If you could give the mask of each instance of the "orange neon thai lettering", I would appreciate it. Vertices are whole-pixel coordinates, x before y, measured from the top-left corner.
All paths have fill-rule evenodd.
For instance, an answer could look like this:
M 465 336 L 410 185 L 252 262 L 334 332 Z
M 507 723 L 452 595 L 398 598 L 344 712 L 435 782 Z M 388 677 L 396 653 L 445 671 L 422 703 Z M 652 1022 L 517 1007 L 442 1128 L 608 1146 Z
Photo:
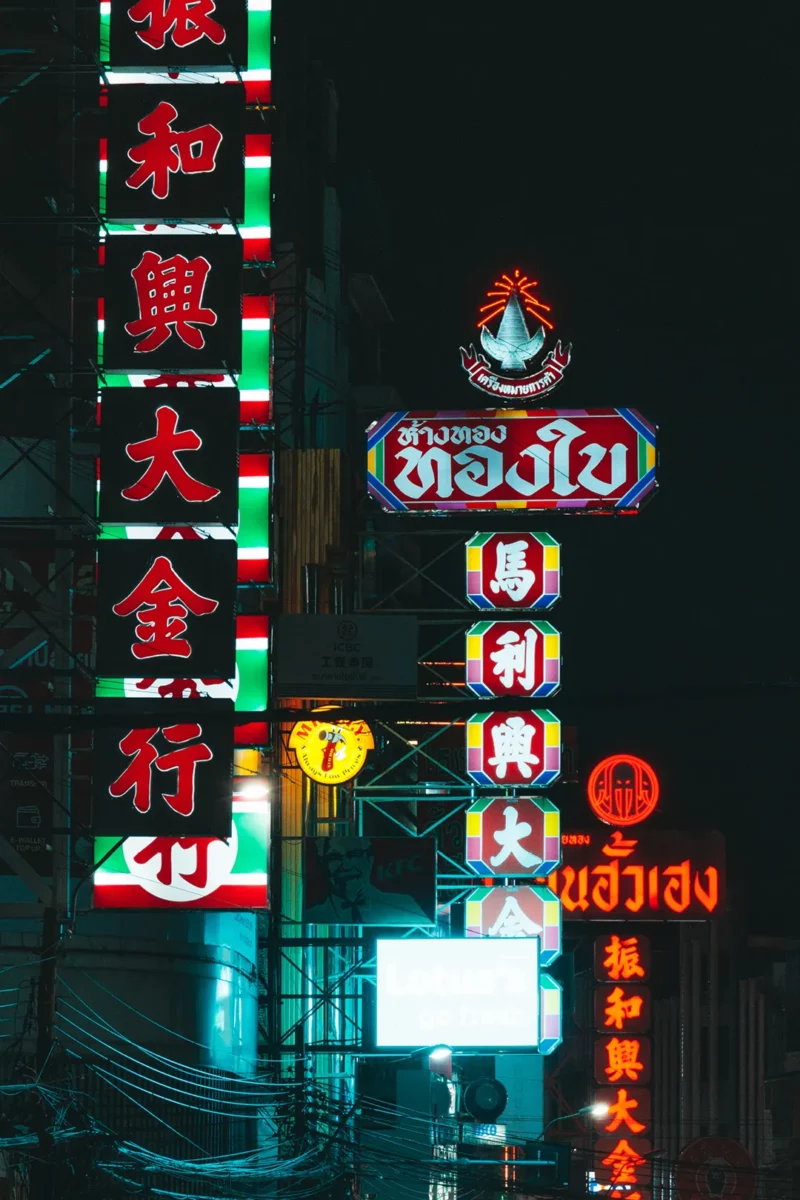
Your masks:
M 624 867 L 621 873 L 623 877 L 629 876 L 633 878 L 633 895 L 625 899 L 624 906 L 631 912 L 639 912 L 644 905 L 645 900 L 644 889 L 644 867 L 641 865 L 629 865 Z
M 718 869 L 712 866 L 701 872 L 695 872 L 694 891 L 697 898 L 709 912 L 713 912 L 717 907 L 719 902 Z M 706 890 L 701 883 L 701 877 L 704 873 L 709 884 Z
M 655 866 L 648 871 L 648 903 L 650 908 L 656 910 L 659 908 L 659 868 Z
M 685 859 L 680 865 L 666 867 L 663 872 L 664 877 L 668 880 L 664 889 L 664 903 L 673 911 L 677 913 L 684 913 L 690 904 L 690 885 L 691 881 L 689 860 Z
M 592 891 L 592 903 L 603 912 L 612 913 L 619 905 L 619 867 L 617 862 L 613 862 L 607 865 L 593 867 L 591 874 L 598 880 Z
M 570 866 L 563 866 L 561 870 L 562 880 L 560 898 L 563 906 L 566 910 L 571 912 L 577 909 L 584 911 L 589 907 L 588 897 L 588 867 L 584 866 L 577 872 Z M 578 886 L 578 892 L 576 896 L 572 896 L 572 890 L 577 880 Z

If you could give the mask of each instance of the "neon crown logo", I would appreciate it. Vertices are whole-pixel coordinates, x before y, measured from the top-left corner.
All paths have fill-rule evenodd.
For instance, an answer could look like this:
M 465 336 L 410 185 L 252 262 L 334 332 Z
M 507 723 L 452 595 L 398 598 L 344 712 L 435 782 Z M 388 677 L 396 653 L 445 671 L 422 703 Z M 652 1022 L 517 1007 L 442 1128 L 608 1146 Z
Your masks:
M 472 344 L 468 349 L 460 348 L 462 364 L 473 386 L 496 398 L 514 400 L 539 399 L 559 384 L 571 357 L 571 345 L 564 347 L 559 340 L 546 356 L 537 371 L 529 375 L 529 365 L 543 348 L 548 331 L 554 331 L 550 307 L 539 300 L 532 290 L 539 284 L 515 268 L 512 274 L 503 274 L 486 295 L 487 303 L 480 307 L 478 325 L 481 346 L 489 358 L 476 351 Z M 525 313 L 533 318 L 534 331 L 531 335 Z M 488 326 L 499 317 L 500 321 L 494 334 Z M 499 365 L 493 369 L 489 359 Z

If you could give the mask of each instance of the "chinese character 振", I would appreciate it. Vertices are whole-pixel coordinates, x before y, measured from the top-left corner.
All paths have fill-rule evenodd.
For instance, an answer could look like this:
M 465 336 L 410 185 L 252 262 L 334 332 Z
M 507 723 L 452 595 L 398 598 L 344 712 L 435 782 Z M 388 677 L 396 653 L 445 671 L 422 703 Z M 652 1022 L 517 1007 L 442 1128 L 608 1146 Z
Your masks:
M 156 51 L 164 48 L 168 33 L 175 47 L 184 48 L 207 37 L 214 45 L 222 45 L 226 39 L 226 29 L 210 16 L 216 9 L 215 0 L 138 0 L 127 9 L 130 20 L 136 23 L 148 23 L 145 29 L 136 31 L 136 37 Z
M 637 937 L 633 936 L 623 940 L 614 933 L 605 949 L 607 956 L 603 962 L 603 966 L 611 980 L 628 980 L 634 978 L 645 978 L 645 971 L 641 964 Z

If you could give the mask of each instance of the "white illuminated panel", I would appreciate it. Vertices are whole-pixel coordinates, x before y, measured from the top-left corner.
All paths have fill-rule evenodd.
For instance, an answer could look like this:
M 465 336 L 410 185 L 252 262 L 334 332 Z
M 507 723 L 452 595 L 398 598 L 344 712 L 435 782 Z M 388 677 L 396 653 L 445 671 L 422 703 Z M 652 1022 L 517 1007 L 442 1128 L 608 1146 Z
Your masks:
M 503 939 L 382 939 L 377 941 L 377 1046 L 419 1048 L 441 1043 L 457 1048 L 536 1048 L 539 1040 L 539 938 Z

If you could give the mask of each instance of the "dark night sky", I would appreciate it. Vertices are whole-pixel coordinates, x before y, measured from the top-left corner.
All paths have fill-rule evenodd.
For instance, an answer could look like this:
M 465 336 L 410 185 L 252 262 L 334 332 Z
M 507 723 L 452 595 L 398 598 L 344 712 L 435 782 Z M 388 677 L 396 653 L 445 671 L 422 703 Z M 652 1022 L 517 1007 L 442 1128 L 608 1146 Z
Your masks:
M 662 772 L 664 824 L 718 825 L 730 834 L 741 892 L 749 894 L 753 925 L 800 933 L 800 919 L 777 910 L 760 879 L 794 873 L 800 828 L 797 750 L 798 691 L 768 687 L 749 693 L 742 685 L 798 683 L 796 446 L 800 432 L 795 368 L 797 239 L 793 194 L 790 5 L 740 21 L 695 6 L 687 23 L 674 8 L 519 3 L 433 3 L 397 9 L 350 0 L 341 16 L 337 80 L 341 103 L 344 162 L 368 164 L 385 207 L 358 204 L 358 172 L 345 170 L 367 269 L 373 269 L 395 315 L 386 372 L 409 408 L 474 407 L 479 401 L 459 370 L 458 346 L 470 333 L 480 298 L 498 271 L 517 265 L 535 274 L 556 315 L 557 332 L 573 342 L 573 363 L 556 399 L 559 406 L 635 406 L 660 427 L 660 491 L 638 519 L 548 519 L 547 528 L 564 543 L 564 596 L 555 613 L 564 637 L 564 687 L 557 712 L 589 692 L 601 701 L 578 715 L 584 761 L 627 748 L 650 759 Z

